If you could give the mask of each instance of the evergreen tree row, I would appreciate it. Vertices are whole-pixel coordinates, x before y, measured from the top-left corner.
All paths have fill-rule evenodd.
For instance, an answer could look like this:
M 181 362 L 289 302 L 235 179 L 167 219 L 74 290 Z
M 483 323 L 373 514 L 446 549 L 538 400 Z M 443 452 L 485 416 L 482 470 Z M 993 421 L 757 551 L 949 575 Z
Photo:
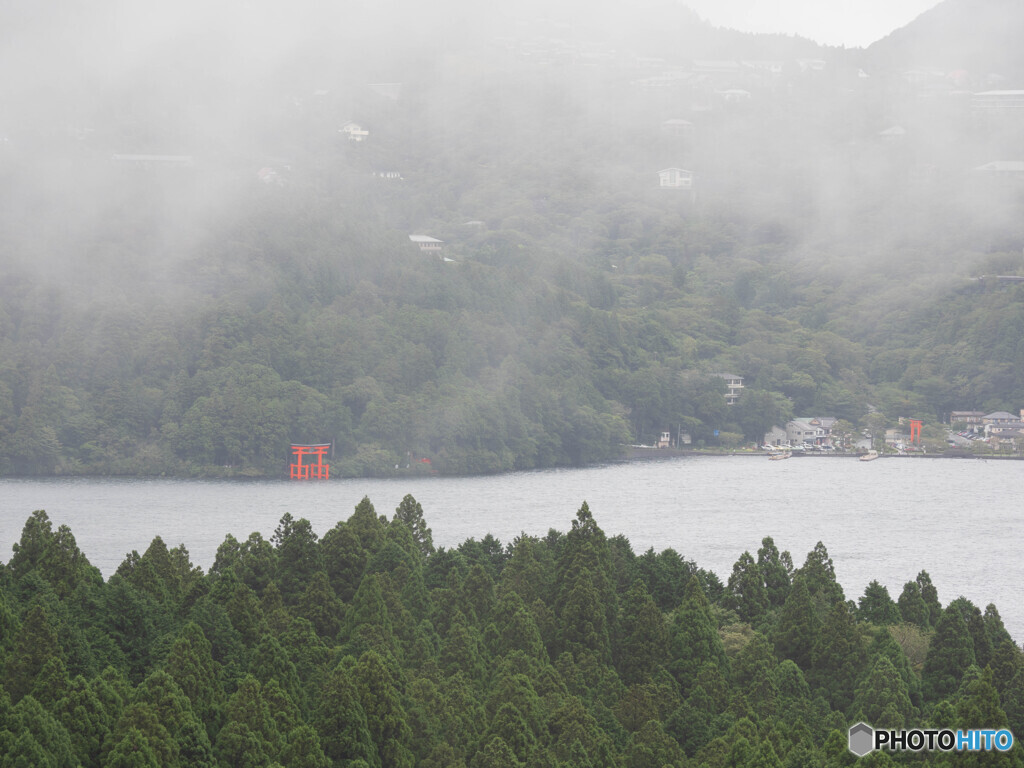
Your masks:
M 991 604 L 983 611 L 962 596 L 944 605 L 924 570 L 894 599 L 875 581 L 856 602 L 845 597 L 825 547 L 819 543 L 799 567 L 767 537 L 755 555 L 744 551 L 725 582 L 670 549 L 635 554 L 624 536 L 606 537 L 584 502 L 568 530 L 501 543 L 489 535 L 449 549 L 435 547 L 420 504 L 407 495 L 390 518 L 378 514 L 368 498 L 320 538 L 307 520 L 284 515 L 272 537 L 225 538 L 207 574 L 193 564 L 183 546 L 170 548 L 157 536 L 143 555 L 133 551 L 106 582 L 78 548 L 67 526 L 54 527 L 44 511 L 33 512 L 0 577 L 0 766 L 100 767 L 465 768 L 641 768 L 659 767 L 769 768 L 854 765 L 845 730 L 858 719 L 879 727 L 1007 728 L 1024 735 L 1024 658 Z M 1019 745 L 1008 754 L 873 753 L 861 764 L 1024 765 Z

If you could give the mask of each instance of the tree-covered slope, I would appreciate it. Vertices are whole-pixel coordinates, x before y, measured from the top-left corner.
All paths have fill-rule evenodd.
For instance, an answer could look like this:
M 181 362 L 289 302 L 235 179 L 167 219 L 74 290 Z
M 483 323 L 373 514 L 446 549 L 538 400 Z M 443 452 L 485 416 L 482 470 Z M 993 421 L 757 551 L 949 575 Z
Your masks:
M 672 550 L 634 553 L 625 537 L 606 538 L 584 502 L 568 531 L 500 543 L 490 536 L 435 550 L 421 505 L 408 495 L 389 519 L 364 498 L 349 518 L 318 537 L 306 520 L 286 514 L 269 542 L 256 532 L 244 540 L 226 537 L 208 574 L 193 565 L 184 546 L 170 548 L 157 536 L 143 554 L 132 552 L 107 581 L 91 566 L 65 525 L 55 529 L 44 511 L 32 513 L 7 565 L 0 564 L 0 758 L 3 765 L 114 766 L 434 766 L 480 768 L 487 766 L 742 766 L 851 765 L 845 730 L 859 720 L 881 728 L 1024 728 L 1024 660 L 991 604 L 983 611 L 962 597 L 942 605 L 926 571 L 907 583 L 896 600 L 875 581 L 856 602 L 845 598 L 824 545 L 819 543 L 799 567 L 767 537 L 756 554 L 742 553 L 725 583 Z M 972 755 L 905 752 L 873 755 L 872 764 L 958 764 Z M 973 755 L 1009 767 L 1020 764 L 1019 744 L 1011 752 Z
M 85 36 L 64 54 L 79 56 L 80 83 L 65 72 L 42 97 L 29 76 L 1 94 L 16 116 L 0 148 L 0 181 L 9 192 L 0 205 L 0 473 L 281 474 L 292 442 L 333 442 L 335 472 L 348 475 L 403 471 L 425 457 L 438 472 L 480 472 L 603 461 L 671 426 L 706 444 L 759 440 L 765 429 L 794 415 L 835 415 L 855 424 L 872 406 L 890 420 L 908 415 L 936 421 L 953 409 L 1015 410 L 1024 398 L 1016 329 L 1020 286 L 971 277 L 1020 274 L 1019 186 L 972 170 L 1016 147 L 1013 122 L 977 122 L 955 90 L 905 84 L 898 70 L 858 71 L 862 53 L 710 30 L 681 9 L 652 9 L 638 26 L 580 24 L 513 4 L 506 27 L 469 14 L 461 27 L 436 18 L 383 32 L 370 8 L 344 23 L 313 4 L 274 33 L 254 19 L 250 36 L 218 37 L 233 21 L 212 17 L 205 33 L 190 27 L 188 4 L 150 31 L 162 44 L 98 57 Z M 24 45 L 7 55 L 59 54 L 40 19 L 21 17 Z M 723 405 L 720 372 L 744 376 L 747 393 L 735 409 Z M 693 171 L 693 191 L 659 188 L 658 171 L 673 166 Z M 441 254 L 418 251 L 411 233 L 444 240 Z M 369 133 L 356 142 L 340 129 L 354 119 Z

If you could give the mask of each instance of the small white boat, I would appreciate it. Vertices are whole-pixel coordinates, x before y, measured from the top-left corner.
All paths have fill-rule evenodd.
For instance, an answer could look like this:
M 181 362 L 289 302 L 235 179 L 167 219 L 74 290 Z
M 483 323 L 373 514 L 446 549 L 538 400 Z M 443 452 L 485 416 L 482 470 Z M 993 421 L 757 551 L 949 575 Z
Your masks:
M 782 452 L 773 452 L 768 455 L 769 460 L 777 461 L 790 458 L 792 455 L 792 453 L 788 451 Z
M 875 450 L 869 450 L 868 452 L 860 456 L 859 459 L 861 461 L 871 461 L 879 458 L 879 453 Z

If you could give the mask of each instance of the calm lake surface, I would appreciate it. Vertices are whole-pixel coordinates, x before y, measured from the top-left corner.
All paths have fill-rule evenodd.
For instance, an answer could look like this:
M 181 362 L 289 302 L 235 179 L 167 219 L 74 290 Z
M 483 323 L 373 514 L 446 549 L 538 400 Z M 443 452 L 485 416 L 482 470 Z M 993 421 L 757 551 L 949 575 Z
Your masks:
M 1017 643 L 1024 641 L 1024 507 L 1019 500 L 1024 462 L 886 458 L 866 463 L 843 457 L 800 457 L 773 463 L 762 456 L 690 457 L 569 470 L 536 471 L 484 477 L 330 481 L 323 483 L 108 479 L 0 480 L 0 560 L 7 562 L 31 511 L 44 508 L 55 526 L 67 523 L 90 562 L 108 578 L 130 550 L 144 551 L 157 534 L 170 546 L 185 544 L 194 563 L 207 570 L 227 533 L 242 540 L 255 530 L 270 538 L 284 512 L 309 519 L 320 537 L 339 520 L 347 519 L 363 496 L 369 496 L 379 514 L 390 516 L 404 495 L 410 492 L 422 505 L 436 545 L 449 547 L 491 533 L 505 544 L 521 532 L 543 536 L 551 527 L 565 532 L 585 499 L 606 535 L 625 534 L 637 554 L 671 547 L 726 581 L 737 558 L 747 549 L 754 555 L 764 536 L 772 536 L 780 550 L 790 550 L 798 567 L 819 539 L 826 545 L 847 598 L 858 599 L 873 578 L 885 585 L 894 600 L 921 569 L 928 570 L 944 605 L 962 594 L 982 608 L 994 602 Z

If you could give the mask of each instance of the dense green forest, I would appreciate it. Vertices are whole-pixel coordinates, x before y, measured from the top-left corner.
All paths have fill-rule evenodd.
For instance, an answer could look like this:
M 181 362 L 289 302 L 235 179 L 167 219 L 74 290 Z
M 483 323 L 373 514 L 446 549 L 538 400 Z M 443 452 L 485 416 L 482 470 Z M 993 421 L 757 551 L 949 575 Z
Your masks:
M 67 526 L 54 527 L 44 511 L 33 513 L 0 576 L 0 766 L 372 768 L 661 767 L 761 768 L 849 766 L 859 762 L 847 749 L 847 727 L 860 719 L 879 728 L 1005 728 L 1024 734 L 1024 658 L 991 604 L 983 611 L 962 596 L 943 605 L 926 571 L 907 583 L 896 600 L 876 581 L 855 601 L 844 596 L 825 546 L 817 544 L 799 567 L 767 537 L 756 554 L 743 552 L 725 583 L 672 549 L 634 553 L 626 537 L 606 537 L 584 502 L 569 530 L 502 543 L 489 536 L 436 550 L 420 504 L 407 495 L 389 520 L 365 498 L 349 517 L 318 538 L 307 521 L 285 514 L 272 537 L 225 538 L 208 573 L 193 565 L 184 546 L 169 548 L 158 536 L 144 553 L 131 552 L 106 582 L 80 550 Z M 874 753 L 859 764 L 1022 765 L 1020 745 L 1005 753 Z
M 224 53 L 248 38 L 175 28 L 175 45 L 151 46 L 143 60 L 101 70 L 88 33 L 40 39 L 39 53 L 79 57 L 38 91 L 4 85 L 0 98 L 13 116 L 0 139 L 0 279 L 0 474 L 282 475 L 290 442 L 333 442 L 335 475 L 388 474 L 429 457 L 433 471 L 470 473 L 589 463 L 616 458 L 629 443 L 651 443 L 663 429 L 688 431 L 697 446 L 751 443 L 791 416 L 836 416 L 856 426 L 871 412 L 878 428 L 906 416 L 937 423 L 952 410 L 1018 410 L 1024 402 L 1024 284 L 975 278 L 1022 275 L 1021 186 L 974 170 L 988 161 L 1016 158 L 1023 124 L 1013 115 L 980 120 L 962 90 L 989 88 L 990 71 L 972 59 L 973 71 L 909 81 L 895 63 L 899 39 L 877 53 L 824 48 L 805 40 L 714 31 L 680 7 L 660 6 L 641 26 L 557 24 L 558 3 L 539 18 L 499 28 L 467 15 L 464 29 L 437 18 L 385 32 L 368 8 L 361 23 L 303 27 L 303 46 Z M 709 71 L 700 59 L 777 60 L 778 70 Z M 658 188 L 658 171 L 669 166 L 693 170 L 693 192 Z M 719 372 L 743 375 L 747 389 L 737 407 L 724 406 Z M 445 242 L 441 254 L 419 252 L 410 234 L 428 234 Z M 51 21 L 27 12 L 18 21 L 26 38 Z M 367 129 L 365 140 L 353 141 L 339 128 L 352 119 Z M 182 165 L 112 157 L 188 157 Z M 1003 82 L 1022 73 L 1003 57 Z

